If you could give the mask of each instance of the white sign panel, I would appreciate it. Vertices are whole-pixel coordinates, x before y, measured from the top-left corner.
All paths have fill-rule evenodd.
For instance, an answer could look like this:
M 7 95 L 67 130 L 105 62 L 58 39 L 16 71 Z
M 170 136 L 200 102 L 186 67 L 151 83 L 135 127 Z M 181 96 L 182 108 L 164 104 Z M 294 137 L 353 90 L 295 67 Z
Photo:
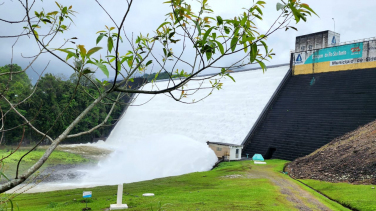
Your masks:
M 91 198 L 92 196 L 92 191 L 84 191 L 83 194 L 83 198 Z

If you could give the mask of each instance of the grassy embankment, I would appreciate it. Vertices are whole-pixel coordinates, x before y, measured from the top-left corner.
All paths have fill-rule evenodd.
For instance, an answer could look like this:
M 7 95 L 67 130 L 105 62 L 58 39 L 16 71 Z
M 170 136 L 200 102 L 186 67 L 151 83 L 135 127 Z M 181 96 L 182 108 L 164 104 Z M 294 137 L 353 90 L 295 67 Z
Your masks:
M 212 171 L 192 173 L 180 176 L 164 178 L 128 184 L 125 184 L 123 201 L 129 205 L 131 210 L 158 210 L 159 206 L 164 210 L 276 210 L 280 211 L 285 210 L 297 210 L 290 201 L 286 200 L 286 195 L 281 194 L 279 187 L 274 185 L 270 180 L 261 178 L 256 179 L 246 176 L 251 173 L 253 169 L 261 168 L 265 168 L 265 171 L 281 171 L 286 161 L 276 160 L 270 160 L 266 168 L 262 166 L 255 165 L 249 161 L 220 163 L 220 166 Z M 82 191 L 89 190 L 93 192 L 93 197 L 88 205 L 94 210 L 105 210 L 111 204 L 116 203 L 116 196 L 117 186 L 102 186 L 104 187 L 47 192 L 49 193 L 24 194 L 14 199 L 21 211 L 26 210 L 31 211 L 36 210 L 40 211 L 47 210 L 80 210 L 86 205 L 82 201 Z M 346 210 L 318 194 L 317 199 L 333 210 Z M 156 197 L 142 197 L 141 194 L 150 192 L 154 193 Z M 281 177 L 285 177 L 291 180 L 287 175 L 279 174 Z
M 376 210 L 376 189 L 372 189 L 372 187 L 376 187 L 376 185 L 354 185 L 346 183 L 332 183 L 314 180 L 299 180 L 302 182 L 333 199 L 352 208 L 359 210 L 366 211 Z
M 46 162 L 39 171 L 41 171 L 50 166 L 61 164 L 76 164 L 89 162 L 91 161 L 79 155 L 71 153 L 59 151 L 54 151 Z M 15 175 L 16 168 L 18 161 L 28 150 L 26 149 L 22 149 L 17 151 L 9 157 L 4 160 L 4 172 L 9 178 L 13 178 Z M 22 173 L 36 162 L 44 154 L 45 150 L 41 149 L 35 150 L 25 157 L 23 159 L 21 163 L 19 171 Z M 11 153 L 11 149 L 0 149 L 0 158 L 7 156 Z M 4 177 L 0 180 L 4 182 Z

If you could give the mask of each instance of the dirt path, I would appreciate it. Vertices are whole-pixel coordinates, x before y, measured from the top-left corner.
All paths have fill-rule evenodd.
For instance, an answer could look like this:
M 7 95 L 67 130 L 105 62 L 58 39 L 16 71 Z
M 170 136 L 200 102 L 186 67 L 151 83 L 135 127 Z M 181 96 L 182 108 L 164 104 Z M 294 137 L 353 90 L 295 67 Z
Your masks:
M 294 204 L 294 205 L 298 210 L 307 211 L 314 211 L 318 210 L 323 211 L 330 211 L 330 209 L 319 201 L 312 194 L 307 191 L 302 189 L 299 185 L 295 183 L 281 174 L 273 171 L 271 166 L 265 165 L 259 165 L 251 169 L 250 173 L 247 173 L 247 177 L 252 179 L 263 178 L 269 179 L 272 183 L 280 188 L 280 192 L 285 195 L 287 200 Z

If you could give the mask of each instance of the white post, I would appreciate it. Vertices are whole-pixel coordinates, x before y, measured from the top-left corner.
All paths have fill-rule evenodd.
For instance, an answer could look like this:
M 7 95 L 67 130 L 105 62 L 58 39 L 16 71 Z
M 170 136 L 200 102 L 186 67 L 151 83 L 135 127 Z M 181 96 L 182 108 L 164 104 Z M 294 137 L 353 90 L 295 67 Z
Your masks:
M 121 205 L 122 203 L 123 188 L 123 184 L 119 184 L 118 186 L 117 199 L 117 205 Z
M 123 184 L 119 184 L 118 186 L 117 197 L 117 204 L 111 204 L 110 206 L 110 210 L 117 210 L 126 209 L 128 208 L 127 204 L 122 204 L 123 187 Z

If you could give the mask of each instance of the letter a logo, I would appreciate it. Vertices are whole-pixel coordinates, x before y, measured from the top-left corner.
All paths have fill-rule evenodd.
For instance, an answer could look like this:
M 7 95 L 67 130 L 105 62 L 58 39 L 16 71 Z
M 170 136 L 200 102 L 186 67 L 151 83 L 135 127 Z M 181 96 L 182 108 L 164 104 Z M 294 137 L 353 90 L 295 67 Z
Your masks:
M 332 41 L 332 45 L 335 45 L 336 44 L 336 40 L 335 36 L 333 36 Z
M 302 58 L 300 54 L 299 54 L 296 60 L 297 62 L 301 62 L 302 60 Z
M 295 63 L 298 64 L 304 63 L 303 62 L 301 55 L 302 54 L 298 54 L 297 58 Z

